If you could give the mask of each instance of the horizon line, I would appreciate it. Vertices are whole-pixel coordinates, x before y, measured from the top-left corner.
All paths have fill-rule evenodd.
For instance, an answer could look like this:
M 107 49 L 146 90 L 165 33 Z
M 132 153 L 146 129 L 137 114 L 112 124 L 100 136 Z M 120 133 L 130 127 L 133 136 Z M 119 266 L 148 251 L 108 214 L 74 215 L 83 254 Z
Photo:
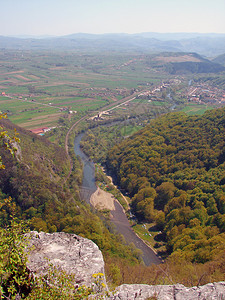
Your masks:
M 198 31 L 190 32 L 186 32 L 182 31 L 180 32 L 176 31 L 172 32 L 163 32 L 149 31 L 146 31 L 142 32 L 131 33 L 121 32 L 111 32 L 99 33 L 79 32 L 58 35 L 52 34 L 8 34 L 10 35 L 4 34 L 0 34 L 0 36 L 4 37 L 17 38 L 51 38 L 64 37 L 72 35 L 91 35 L 95 36 L 100 35 L 131 35 L 150 34 L 167 35 L 186 34 L 211 35 L 225 35 L 225 31 L 224 33 L 218 32 L 196 32 Z

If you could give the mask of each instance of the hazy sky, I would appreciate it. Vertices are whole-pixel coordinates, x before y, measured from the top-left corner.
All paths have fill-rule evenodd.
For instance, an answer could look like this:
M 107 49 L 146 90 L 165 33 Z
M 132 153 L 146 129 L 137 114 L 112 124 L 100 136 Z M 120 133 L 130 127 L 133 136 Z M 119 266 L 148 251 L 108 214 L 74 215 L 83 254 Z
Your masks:
M 225 0 L 0 0 L 1 17 L 0 18 L 0 35 L 64 35 L 81 32 L 84 33 L 119 33 L 160 32 L 178 32 L 225 33 Z

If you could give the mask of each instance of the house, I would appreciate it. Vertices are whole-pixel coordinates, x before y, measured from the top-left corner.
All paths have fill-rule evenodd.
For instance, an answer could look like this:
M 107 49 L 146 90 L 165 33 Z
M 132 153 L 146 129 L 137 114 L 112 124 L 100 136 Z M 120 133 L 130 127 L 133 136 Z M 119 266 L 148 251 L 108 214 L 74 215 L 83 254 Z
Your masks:
M 47 130 L 48 132 L 48 127 L 41 127 L 43 128 L 31 129 L 29 130 L 34 133 L 39 135 L 43 135 Z

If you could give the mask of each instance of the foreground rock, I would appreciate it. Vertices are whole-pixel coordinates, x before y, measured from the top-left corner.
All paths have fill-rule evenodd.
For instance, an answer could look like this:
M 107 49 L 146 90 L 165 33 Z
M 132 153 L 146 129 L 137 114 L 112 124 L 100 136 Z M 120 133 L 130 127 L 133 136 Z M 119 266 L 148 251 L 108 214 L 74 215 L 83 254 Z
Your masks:
M 180 284 L 170 285 L 159 285 L 153 286 L 138 284 L 128 284 L 130 285 L 125 284 L 118 287 L 111 297 L 106 299 L 119 300 L 126 300 L 137 299 L 142 300 L 148 299 L 152 297 L 152 299 L 163 300 L 225 300 L 225 282 L 219 282 L 217 283 L 210 283 L 203 286 L 198 287 L 194 287 L 188 288 Z
M 104 273 L 104 263 L 102 254 L 97 245 L 91 241 L 74 234 L 60 233 L 54 233 L 50 234 L 42 232 L 31 232 L 30 246 L 32 250 L 29 255 L 29 262 L 27 266 L 32 273 L 37 275 L 44 275 L 48 272 L 50 263 L 69 274 L 76 274 L 76 279 L 74 284 L 78 286 L 85 285 L 93 288 L 97 291 L 94 284 L 94 279 L 92 275 L 98 273 Z M 142 284 L 125 284 L 116 288 L 116 290 L 105 295 L 102 292 L 89 297 L 92 299 L 131 300 L 136 299 L 143 300 L 147 299 L 168 300 L 225 300 L 225 282 L 219 282 L 217 283 L 210 283 L 203 286 L 188 288 L 180 284 L 170 285 L 159 285 L 153 286 Z M 105 276 L 102 276 L 102 281 L 106 286 Z
M 31 237 L 29 245 L 30 249 L 32 249 L 28 257 L 28 261 L 27 267 L 34 275 L 44 275 L 48 272 L 50 263 L 69 274 L 76 274 L 76 284 L 80 286 L 81 285 L 91 286 L 94 280 L 92 275 L 96 273 L 104 273 L 104 263 L 102 254 L 97 245 L 92 241 L 74 234 L 70 234 L 62 232 L 49 234 L 49 233 L 40 232 L 40 233 L 33 231 L 30 235 Z M 103 283 L 105 283 L 105 276 L 103 279 Z

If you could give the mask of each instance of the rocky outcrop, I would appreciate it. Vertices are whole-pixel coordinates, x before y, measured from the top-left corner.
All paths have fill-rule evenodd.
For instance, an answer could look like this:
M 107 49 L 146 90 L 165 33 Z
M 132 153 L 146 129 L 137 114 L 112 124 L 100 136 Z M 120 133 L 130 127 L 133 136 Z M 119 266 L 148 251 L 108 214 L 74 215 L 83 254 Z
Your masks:
M 104 263 L 102 254 L 96 244 L 87 239 L 74 234 L 60 233 L 54 233 L 50 234 L 42 232 L 31 232 L 29 247 L 31 250 L 28 257 L 29 261 L 27 265 L 29 270 L 34 274 L 39 275 L 45 275 L 48 271 L 50 263 L 60 269 L 62 269 L 69 274 L 75 274 L 76 281 L 73 283 L 78 286 L 82 285 L 91 286 L 95 288 L 93 274 L 100 273 L 104 273 Z M 159 285 L 153 286 L 142 284 L 125 284 L 118 287 L 114 291 L 106 294 L 102 293 L 100 299 L 123 300 L 131 300 L 135 299 L 142 300 L 148 299 L 167 300 L 225 300 L 225 282 L 219 282 L 217 283 L 210 283 L 203 286 L 188 288 L 181 284 L 167 285 Z M 89 298 L 92 299 L 99 299 L 97 294 Z M 105 276 L 102 276 L 102 281 L 106 286 Z
M 113 300 L 129 300 L 134 299 L 143 300 L 147 299 L 168 300 L 225 300 L 225 282 L 220 282 L 216 283 L 210 283 L 203 286 L 198 287 L 194 287 L 188 288 L 183 285 L 179 284 L 171 285 L 159 285 L 153 286 L 138 284 L 125 284 L 118 287 L 111 297 L 107 298 Z
M 91 286 L 94 280 L 92 275 L 98 273 L 104 273 L 104 263 L 102 254 L 97 245 L 92 241 L 74 234 L 70 234 L 62 232 L 49 234 L 49 233 L 40 232 L 40 233 L 33 231 L 30 235 L 29 244 L 30 252 L 28 256 L 28 261 L 27 268 L 35 275 L 45 275 L 48 271 L 50 263 L 69 274 L 75 274 L 76 280 L 76 284 L 80 286 L 81 285 Z M 101 280 L 105 283 L 105 277 Z

